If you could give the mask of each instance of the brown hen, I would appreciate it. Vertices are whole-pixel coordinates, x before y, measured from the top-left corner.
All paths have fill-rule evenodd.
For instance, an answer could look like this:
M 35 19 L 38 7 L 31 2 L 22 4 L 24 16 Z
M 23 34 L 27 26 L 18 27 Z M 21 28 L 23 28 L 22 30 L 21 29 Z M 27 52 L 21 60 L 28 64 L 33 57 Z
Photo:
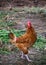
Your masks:
M 26 32 L 22 35 L 18 37 L 16 37 L 13 33 L 9 33 L 10 40 L 12 44 L 13 44 L 21 50 L 23 54 L 22 54 L 21 58 L 22 57 L 23 59 L 23 55 L 24 54 L 28 61 L 32 61 L 28 58 L 27 53 L 28 55 L 28 50 L 31 46 L 32 48 L 32 46 L 35 42 L 37 38 L 36 32 L 35 31 L 30 21 L 28 21 L 26 27 Z

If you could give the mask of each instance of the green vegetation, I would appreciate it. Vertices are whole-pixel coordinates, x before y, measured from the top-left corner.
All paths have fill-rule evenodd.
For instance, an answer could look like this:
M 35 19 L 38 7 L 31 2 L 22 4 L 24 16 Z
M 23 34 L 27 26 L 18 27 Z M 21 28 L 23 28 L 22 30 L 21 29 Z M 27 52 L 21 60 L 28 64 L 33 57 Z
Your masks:
M 8 34 L 9 32 L 10 34 L 10 32 L 4 29 L 2 30 L 0 30 L 0 39 L 5 43 L 7 43 L 9 39 Z M 26 31 L 21 30 L 17 30 L 13 29 L 10 31 L 13 32 L 17 37 L 25 32 Z
M 23 12 L 21 11 L 32 13 L 37 13 L 35 14 L 40 13 L 46 13 L 46 9 L 43 7 L 44 8 L 38 7 L 31 6 L 33 7 L 29 8 L 31 7 L 26 7 L 26 6 L 22 8 L 16 8 L 16 7 L 12 9 L 16 12 Z

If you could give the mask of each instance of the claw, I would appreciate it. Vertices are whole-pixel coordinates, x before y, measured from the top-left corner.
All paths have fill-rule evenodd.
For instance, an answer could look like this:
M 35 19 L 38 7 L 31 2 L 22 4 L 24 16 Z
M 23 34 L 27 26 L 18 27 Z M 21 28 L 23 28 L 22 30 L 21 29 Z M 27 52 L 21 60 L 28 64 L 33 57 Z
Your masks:
M 21 59 L 25 59 L 25 57 L 23 56 L 21 56 Z
M 24 59 L 26 58 L 28 62 L 32 62 L 32 60 L 30 60 L 27 54 L 25 55 L 24 56 L 23 52 L 21 52 L 21 58 Z

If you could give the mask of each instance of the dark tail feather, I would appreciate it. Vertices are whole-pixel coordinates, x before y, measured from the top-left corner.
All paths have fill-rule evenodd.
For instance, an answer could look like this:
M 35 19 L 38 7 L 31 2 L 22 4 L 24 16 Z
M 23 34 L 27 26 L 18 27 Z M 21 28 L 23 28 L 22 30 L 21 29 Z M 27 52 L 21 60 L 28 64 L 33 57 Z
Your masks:
M 10 39 L 13 39 L 14 37 L 14 35 L 11 31 L 8 35 Z

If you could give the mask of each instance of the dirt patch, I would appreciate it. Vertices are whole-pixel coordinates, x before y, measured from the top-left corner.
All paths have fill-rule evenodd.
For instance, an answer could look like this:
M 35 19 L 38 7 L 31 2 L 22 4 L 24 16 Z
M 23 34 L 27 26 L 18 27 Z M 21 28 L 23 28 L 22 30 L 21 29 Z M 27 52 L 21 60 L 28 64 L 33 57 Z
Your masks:
M 22 0 L 1 0 L 0 3 L 0 7 L 4 7 L 5 5 L 5 7 L 10 5 L 13 6 L 42 6 L 46 5 L 46 1 L 44 0 L 24 0 L 26 1 Z
M 20 55 L 21 56 L 20 52 L 21 53 L 20 51 L 15 52 L 11 52 L 11 54 L 7 55 L 0 55 L 0 63 L 3 64 L 7 64 L 10 65 L 8 64 L 15 65 L 22 65 L 20 64 L 25 65 L 29 65 L 27 64 L 31 65 L 29 64 L 34 65 L 43 65 L 41 64 L 46 65 L 45 59 L 46 59 L 46 58 L 44 58 L 42 58 L 46 56 L 45 53 L 45 51 L 40 51 L 33 48 L 30 49 L 31 54 L 28 54 L 29 58 L 34 62 L 29 62 L 25 59 L 23 59 L 25 60 L 21 59 Z M 4 58 L 5 58 L 5 59 L 4 60 Z

